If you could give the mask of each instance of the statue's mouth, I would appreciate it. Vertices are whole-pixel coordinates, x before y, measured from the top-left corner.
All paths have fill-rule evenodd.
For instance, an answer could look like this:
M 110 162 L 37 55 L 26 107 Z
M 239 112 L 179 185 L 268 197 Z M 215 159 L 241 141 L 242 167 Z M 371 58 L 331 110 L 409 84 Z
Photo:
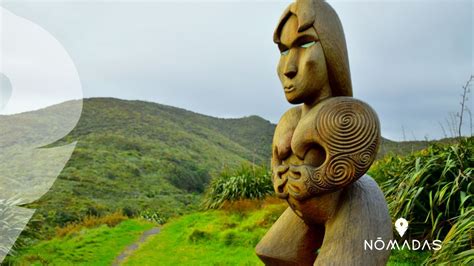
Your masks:
M 295 90 L 296 88 L 292 85 L 284 87 L 284 89 L 285 93 L 289 93 Z

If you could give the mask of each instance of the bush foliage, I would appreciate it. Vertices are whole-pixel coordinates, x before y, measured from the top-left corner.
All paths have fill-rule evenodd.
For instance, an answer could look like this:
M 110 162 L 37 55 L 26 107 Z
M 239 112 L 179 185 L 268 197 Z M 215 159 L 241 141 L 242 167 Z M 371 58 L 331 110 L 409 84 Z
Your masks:
M 405 217 L 410 223 L 409 237 L 422 240 L 444 240 L 444 247 L 430 259 L 431 262 L 444 263 L 456 258 L 456 261 L 464 261 L 470 257 L 471 263 L 473 259 L 473 240 L 472 226 L 474 222 L 473 218 L 474 188 L 473 184 L 474 174 L 474 137 L 460 140 L 457 144 L 443 146 L 434 144 L 424 150 L 402 157 L 395 155 L 390 155 L 379 161 L 372 168 L 370 173 L 379 183 L 386 197 L 392 218 Z
M 215 209 L 220 208 L 227 202 L 232 202 L 245 199 L 264 199 L 267 195 L 271 195 L 273 192 L 273 188 L 271 180 L 271 174 L 267 168 L 263 166 L 259 167 L 250 165 L 243 165 L 234 172 L 228 171 L 224 171 L 217 177 L 212 180 L 205 197 L 204 204 L 205 209 Z
M 99 217 L 95 216 L 88 216 L 84 218 L 81 222 L 77 223 L 70 223 L 63 227 L 56 227 L 56 237 L 62 237 L 78 232 L 84 228 L 93 228 L 98 227 L 102 225 L 106 225 L 109 227 L 114 227 L 123 221 L 128 219 L 128 217 L 124 215 L 120 212 L 116 212 L 114 213 Z

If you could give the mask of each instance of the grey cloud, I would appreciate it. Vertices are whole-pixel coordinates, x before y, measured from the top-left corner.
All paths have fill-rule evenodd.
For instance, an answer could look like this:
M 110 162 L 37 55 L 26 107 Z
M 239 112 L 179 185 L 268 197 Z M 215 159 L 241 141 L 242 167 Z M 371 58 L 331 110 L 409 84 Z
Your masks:
M 290 105 L 285 100 L 275 70 L 279 55 L 272 41 L 273 29 L 287 2 L 205 2 L 191 3 L 143 2 L 139 3 L 123 2 L 94 3 L 90 2 L 58 3 L 21 3 L 5 2 L 3 6 L 41 25 L 59 39 L 74 60 L 81 76 L 85 97 L 108 96 L 130 99 L 140 99 L 172 105 L 213 116 L 234 117 L 256 114 L 275 122 Z M 348 45 L 355 96 L 370 103 L 378 111 L 383 127 L 383 135 L 393 139 L 402 139 L 402 126 L 409 132 L 413 131 L 417 138 L 441 138 L 442 132 L 438 123 L 444 121 L 449 112 L 457 112 L 461 87 L 473 71 L 472 64 L 473 31 L 471 1 L 442 2 L 387 2 L 383 3 L 356 1 L 352 2 L 332 2 L 344 25 Z

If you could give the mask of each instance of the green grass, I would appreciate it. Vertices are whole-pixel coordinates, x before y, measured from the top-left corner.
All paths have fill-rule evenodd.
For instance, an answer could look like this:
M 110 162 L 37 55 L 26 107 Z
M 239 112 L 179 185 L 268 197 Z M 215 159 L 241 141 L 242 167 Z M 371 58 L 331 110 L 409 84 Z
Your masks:
M 254 249 L 256 245 L 288 205 L 284 203 L 264 205 L 264 207 L 255 209 L 258 205 L 256 201 L 245 201 L 236 203 L 225 210 L 212 210 L 194 213 L 173 219 L 164 225 L 160 233 L 151 237 L 144 243 L 125 261 L 124 265 L 263 265 L 255 254 Z M 92 229 L 84 229 L 78 233 L 74 233 L 65 237 L 43 241 L 22 252 L 9 263 L 17 265 L 110 265 L 125 247 L 137 241 L 143 232 L 153 227 L 153 224 L 141 220 L 133 219 L 127 220 L 112 228 L 105 226 Z M 388 266 L 403 266 L 420 265 L 430 254 L 429 252 L 403 251 L 393 251 Z
M 129 245 L 137 241 L 143 232 L 153 227 L 153 224 L 142 220 L 133 219 L 125 221 L 112 228 L 105 225 L 91 229 L 84 229 L 77 233 L 71 234 L 61 238 L 56 237 L 50 240 L 43 241 L 29 248 L 24 253 L 20 253 L 18 257 L 14 257 L 10 263 L 14 265 L 106 265 L 110 265 L 119 254 Z
M 143 245 L 126 261 L 124 265 L 262 265 L 254 253 L 254 248 L 261 238 L 286 207 L 283 203 L 279 205 L 269 205 L 264 209 L 241 213 L 222 210 L 214 210 L 187 215 L 172 221 L 163 227 L 161 233 L 155 236 Z
M 283 204 L 278 205 L 269 205 L 262 209 L 250 211 L 236 212 L 225 210 L 213 210 L 191 214 L 172 220 L 162 228 L 161 233 L 151 238 L 126 260 L 124 264 L 129 266 L 140 265 L 263 265 L 256 255 L 254 249 L 259 241 L 287 206 Z M 389 266 L 406 266 L 419 265 L 431 254 L 427 252 L 422 252 L 403 250 L 401 251 L 393 251 L 388 263 Z
M 415 266 L 422 265 L 426 258 L 428 258 L 431 254 L 430 252 L 424 251 L 415 251 L 404 249 L 402 250 L 392 250 L 391 255 L 387 264 L 389 266 Z

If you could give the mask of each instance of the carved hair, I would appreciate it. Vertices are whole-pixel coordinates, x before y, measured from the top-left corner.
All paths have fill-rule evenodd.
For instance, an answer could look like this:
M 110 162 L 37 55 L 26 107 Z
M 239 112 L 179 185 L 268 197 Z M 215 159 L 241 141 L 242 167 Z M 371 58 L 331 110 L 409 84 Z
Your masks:
M 304 31 L 313 26 L 318 36 L 324 52 L 328 69 L 328 74 L 333 96 L 353 96 L 348 57 L 343 28 L 338 16 L 334 10 L 329 4 L 322 0 L 299 0 L 295 3 L 292 3 L 284 12 L 274 33 L 273 39 L 276 44 L 280 44 L 280 37 L 282 29 L 288 19 L 294 14 L 298 20 L 298 32 Z

